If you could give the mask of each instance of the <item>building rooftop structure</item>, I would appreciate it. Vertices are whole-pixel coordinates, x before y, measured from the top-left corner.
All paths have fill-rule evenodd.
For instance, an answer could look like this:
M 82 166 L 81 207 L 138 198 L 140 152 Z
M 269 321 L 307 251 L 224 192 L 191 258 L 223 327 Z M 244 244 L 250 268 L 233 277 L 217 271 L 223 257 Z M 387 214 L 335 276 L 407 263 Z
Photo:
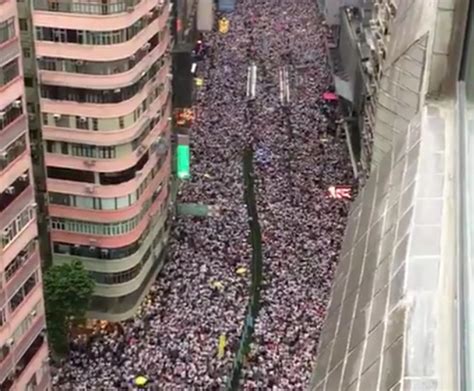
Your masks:
M 133 315 L 163 264 L 168 233 L 168 209 L 171 168 L 170 140 L 171 136 L 171 61 L 170 2 L 157 0 L 73 3 L 67 0 L 53 2 L 33 1 L 33 8 L 26 2 L 18 3 L 23 51 L 30 54 L 25 60 L 25 75 L 27 82 L 27 102 L 30 109 L 30 134 L 38 160 L 35 175 L 39 184 L 37 201 L 42 209 L 43 222 L 40 226 L 43 247 L 50 247 L 47 253 L 54 264 L 80 260 L 95 281 L 96 287 L 89 317 L 117 321 Z
M 469 97 L 472 93 L 472 8 L 470 14 L 468 35 L 465 30 L 468 2 L 441 1 L 436 3 L 409 1 L 375 1 L 368 21 L 363 17 L 368 2 L 359 2 L 363 12 L 341 5 L 339 14 L 337 48 L 343 70 L 336 66 L 335 79 L 339 77 L 347 84 L 335 88 L 348 111 L 348 119 L 371 148 L 362 145 L 359 158 L 366 171 L 367 181 L 361 181 L 361 191 L 352 206 L 327 317 L 322 334 L 311 385 L 312 390 L 322 391 L 351 390 L 453 390 L 470 389 L 473 384 L 472 301 L 472 256 L 471 245 L 474 241 L 469 223 L 471 217 L 470 154 L 471 144 Z
M 34 182 L 28 132 L 28 117 L 22 67 L 22 54 L 20 44 L 20 29 L 15 0 L 2 0 L 0 6 L 0 230 L 0 389 L 5 390 L 13 389 L 20 390 L 34 389 L 39 390 L 48 390 L 50 380 L 45 329 L 46 325 L 42 288 L 41 260 L 38 248 L 36 219 L 38 212 L 34 194 Z

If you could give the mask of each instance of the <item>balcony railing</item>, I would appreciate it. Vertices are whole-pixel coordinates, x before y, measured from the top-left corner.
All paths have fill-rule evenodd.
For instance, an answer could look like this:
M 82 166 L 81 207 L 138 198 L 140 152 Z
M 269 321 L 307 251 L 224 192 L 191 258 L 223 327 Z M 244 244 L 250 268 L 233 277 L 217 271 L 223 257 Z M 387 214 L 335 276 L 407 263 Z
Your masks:
M 102 2 L 90 2 L 86 1 L 82 2 L 74 2 L 66 0 L 62 1 L 48 0 L 34 0 L 34 10 L 53 12 L 87 14 L 94 15 L 110 15 L 128 12 L 132 12 L 134 8 L 141 0 L 110 1 Z

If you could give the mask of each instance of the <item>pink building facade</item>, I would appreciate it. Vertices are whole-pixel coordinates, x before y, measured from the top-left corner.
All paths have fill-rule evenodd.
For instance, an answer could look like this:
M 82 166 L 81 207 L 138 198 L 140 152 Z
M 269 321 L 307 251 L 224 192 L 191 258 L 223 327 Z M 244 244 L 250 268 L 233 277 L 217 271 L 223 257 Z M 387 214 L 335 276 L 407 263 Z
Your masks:
M 171 61 L 170 48 L 172 41 L 169 27 L 171 7 L 169 1 L 157 0 L 77 1 L 35 0 L 30 29 L 34 40 L 43 144 L 53 262 L 57 264 L 80 259 L 97 284 L 89 317 L 115 321 L 125 319 L 133 315 L 163 264 L 168 233 L 168 210 L 171 165 L 170 144 L 171 90 Z
M 26 103 L 22 67 L 22 60 L 19 33 L 19 24 L 15 0 L 0 0 L 0 226 L 0 390 L 45 390 L 49 388 L 48 350 L 46 340 L 44 307 L 42 291 L 41 263 L 38 250 L 36 217 L 38 208 L 35 203 L 32 168 L 30 156 Z

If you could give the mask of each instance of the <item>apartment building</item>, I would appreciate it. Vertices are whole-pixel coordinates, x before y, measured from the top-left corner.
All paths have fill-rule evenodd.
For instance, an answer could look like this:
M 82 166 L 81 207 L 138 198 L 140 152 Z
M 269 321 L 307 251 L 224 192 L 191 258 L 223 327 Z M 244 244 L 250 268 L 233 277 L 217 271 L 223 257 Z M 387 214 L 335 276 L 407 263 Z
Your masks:
M 45 335 L 45 316 L 42 292 L 41 265 L 38 248 L 36 219 L 37 207 L 35 200 L 32 167 L 30 153 L 26 104 L 22 73 L 22 62 L 16 4 L 16 0 L 1 0 L 0 5 L 0 270 L 0 390 L 45 390 L 49 388 L 48 351 Z
M 30 138 L 38 163 L 35 175 L 44 188 L 37 188 L 37 204 L 45 212 L 39 225 L 45 248 L 49 243 L 53 263 L 58 264 L 80 259 L 97 284 L 89 317 L 117 321 L 133 315 L 163 263 L 168 232 L 168 209 L 171 162 L 170 148 L 171 106 L 170 48 L 172 41 L 169 19 L 172 5 L 164 0 L 65 1 L 35 0 L 32 8 L 28 2 L 18 2 L 19 22 L 23 49 L 26 92 L 30 117 Z

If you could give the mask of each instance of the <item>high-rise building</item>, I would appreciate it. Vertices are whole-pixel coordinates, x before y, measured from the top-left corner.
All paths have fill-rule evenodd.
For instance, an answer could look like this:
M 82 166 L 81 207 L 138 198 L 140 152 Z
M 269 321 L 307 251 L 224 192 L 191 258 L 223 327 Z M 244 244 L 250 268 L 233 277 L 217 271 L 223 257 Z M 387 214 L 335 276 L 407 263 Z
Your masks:
M 171 109 L 170 2 L 162 0 L 105 0 L 99 1 L 35 0 L 33 4 L 18 2 L 19 22 L 22 38 L 26 92 L 37 181 L 37 202 L 42 214 L 39 224 L 44 257 L 50 254 L 54 265 L 80 259 L 97 284 L 89 317 L 117 321 L 133 315 L 163 263 L 168 232 L 168 209 L 171 161 L 170 148 Z
M 38 208 L 35 202 L 34 185 L 29 143 L 26 97 L 22 74 L 22 61 L 19 32 L 21 27 L 18 22 L 16 0 L 0 0 L 0 245 L 0 390 L 44 390 L 49 387 L 48 352 L 45 336 L 45 315 L 42 291 L 41 264 L 37 239 L 38 233 L 36 221 Z

